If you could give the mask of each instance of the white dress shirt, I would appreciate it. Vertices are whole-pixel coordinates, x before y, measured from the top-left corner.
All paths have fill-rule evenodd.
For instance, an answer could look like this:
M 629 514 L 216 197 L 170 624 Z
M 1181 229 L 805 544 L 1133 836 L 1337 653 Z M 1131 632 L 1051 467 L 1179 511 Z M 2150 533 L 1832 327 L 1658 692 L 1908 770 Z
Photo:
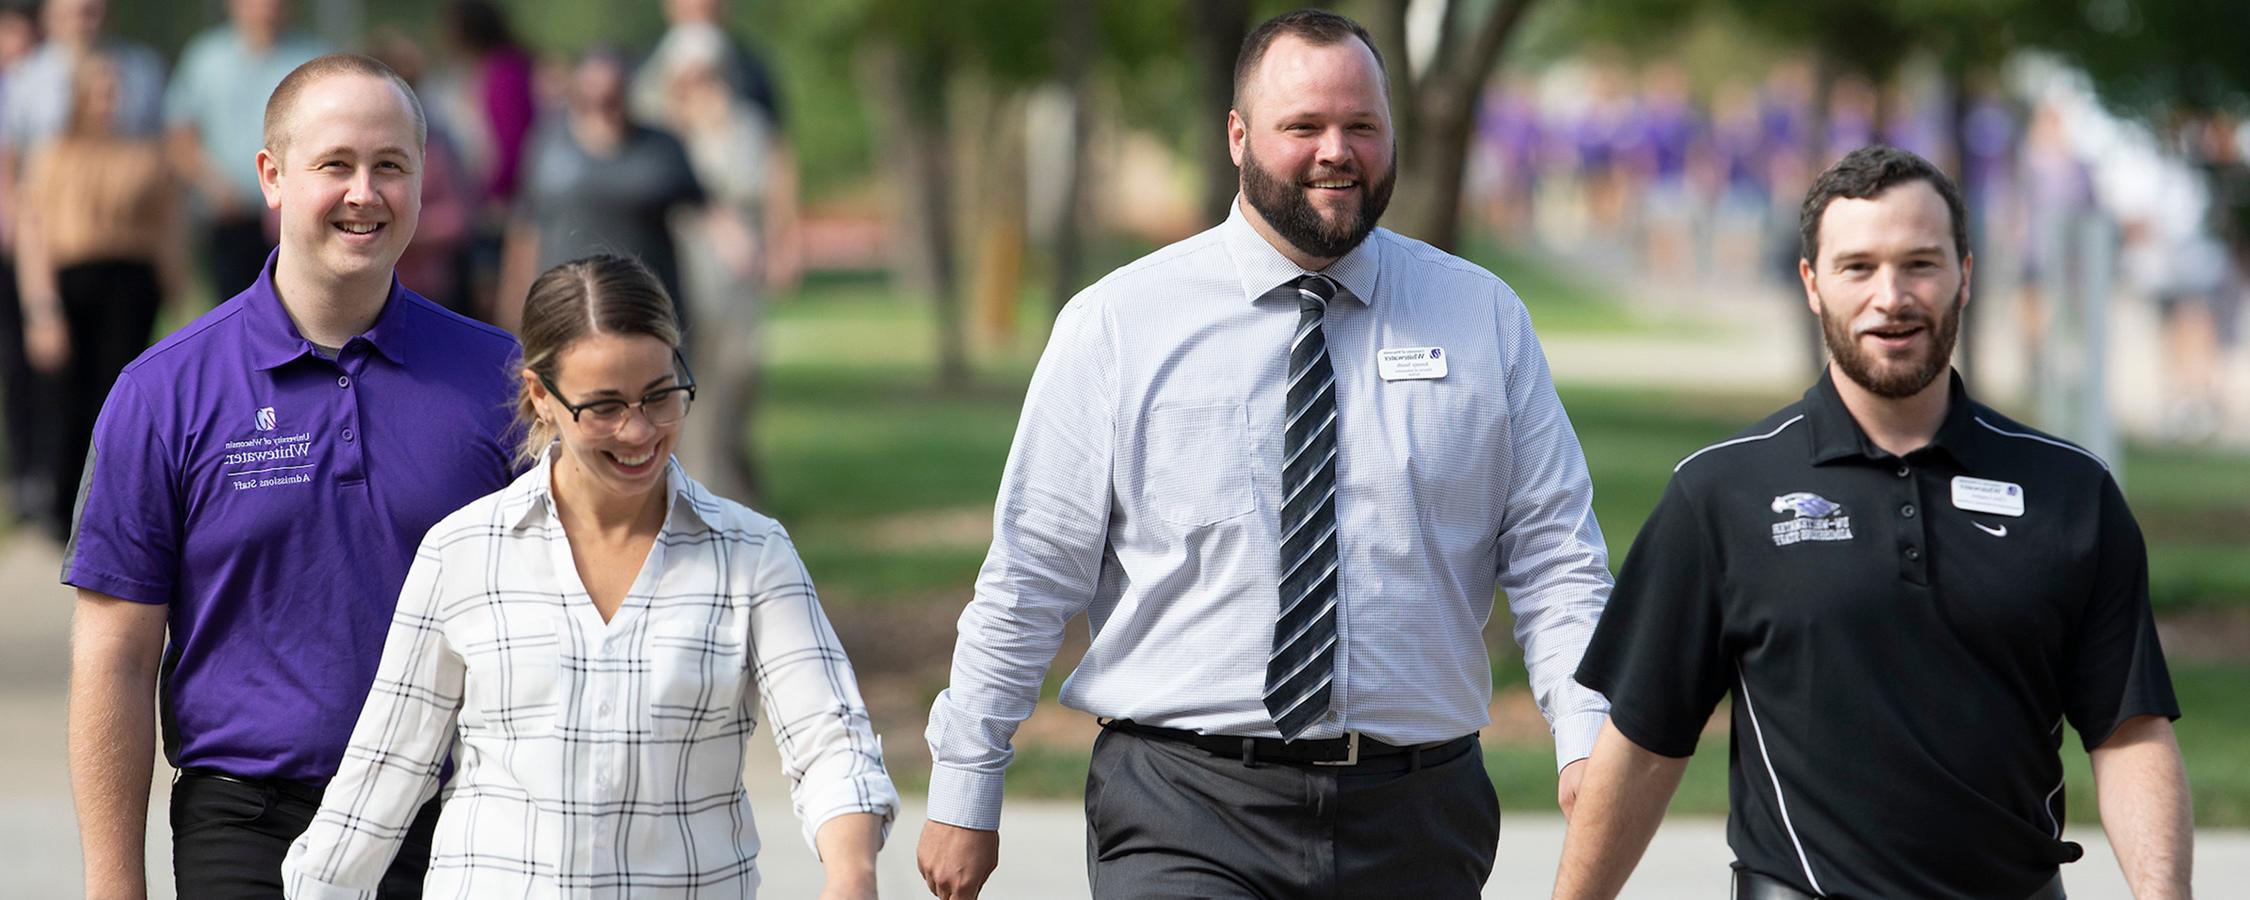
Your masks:
M 551 896 L 578 898 L 753 897 L 759 839 L 743 784 L 743 742 L 765 708 L 807 842 L 833 816 L 865 811 L 891 819 L 898 805 L 853 674 L 792 544 L 777 522 L 709 492 L 671 464 L 665 523 L 621 606 L 605 624 L 582 585 L 550 494 L 550 462 L 545 461 L 501 491 L 478 500 L 436 524 L 423 541 L 405 583 L 372 690 L 315 820 L 286 856 L 284 874 L 289 896 L 371 898 L 417 809 L 432 794 L 449 747 L 456 765 L 435 834 L 427 887 L 430 897 Z
M 927 733 L 933 756 L 929 818 L 969 828 L 995 828 L 1013 731 L 1030 712 L 1067 620 L 1085 610 L 1093 636 L 1082 663 L 1063 685 L 1061 702 L 1092 714 L 1211 734 L 1277 736 L 1261 696 L 1280 598 L 1278 549 L 1287 348 L 1300 314 L 1295 292 L 1270 293 L 1305 273 L 1252 230 L 1238 203 L 1227 222 L 1120 269 L 1076 296 L 1060 314 L 1031 384 L 997 499 L 994 541 L 960 625 L 950 687 L 935 701 Z M 1339 635 L 1330 712 L 1303 736 L 1323 739 L 1354 730 L 1393 744 L 1451 740 L 1489 723 L 1490 664 L 1481 636 L 1497 586 L 1507 592 L 1535 697 L 1554 730 L 1562 764 L 1588 754 L 1607 704 L 1571 679 L 1612 584 L 1585 463 L 1521 301 L 1493 274 L 1426 245 L 1381 229 L 1325 271 L 1350 294 L 1328 305 L 1324 327 L 1334 378 L 1338 421 Z M 1390 380 L 1378 370 L 1380 350 L 1438 350 L 1444 377 Z

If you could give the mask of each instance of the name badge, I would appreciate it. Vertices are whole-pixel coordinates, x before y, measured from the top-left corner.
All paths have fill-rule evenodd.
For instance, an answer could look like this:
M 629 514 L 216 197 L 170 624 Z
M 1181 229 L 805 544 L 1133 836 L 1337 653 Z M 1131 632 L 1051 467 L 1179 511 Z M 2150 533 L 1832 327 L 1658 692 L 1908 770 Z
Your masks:
M 1447 374 L 1447 363 L 1442 348 L 1434 347 L 1383 349 L 1378 352 L 1378 374 L 1385 381 L 1439 379 Z
M 2021 517 L 2026 509 L 2023 488 L 2013 483 L 1962 476 L 1956 476 L 1951 483 L 1952 501 L 1956 507 L 1967 511 L 2017 517 Z

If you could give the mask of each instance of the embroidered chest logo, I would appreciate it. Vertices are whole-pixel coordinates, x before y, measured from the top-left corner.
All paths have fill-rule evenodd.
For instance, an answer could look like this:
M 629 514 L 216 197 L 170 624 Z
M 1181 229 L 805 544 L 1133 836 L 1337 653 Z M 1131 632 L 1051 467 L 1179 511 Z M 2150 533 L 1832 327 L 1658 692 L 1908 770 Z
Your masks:
M 1795 492 L 1778 496 L 1771 502 L 1771 510 L 1777 514 L 1786 514 L 1787 518 L 1771 525 L 1772 540 L 1776 546 L 1785 546 L 1806 541 L 1843 541 L 1853 538 L 1849 519 L 1841 505 L 1810 492 Z
M 255 431 L 274 431 L 277 426 L 277 416 L 275 408 L 270 406 L 258 409 L 255 414 L 254 421 Z

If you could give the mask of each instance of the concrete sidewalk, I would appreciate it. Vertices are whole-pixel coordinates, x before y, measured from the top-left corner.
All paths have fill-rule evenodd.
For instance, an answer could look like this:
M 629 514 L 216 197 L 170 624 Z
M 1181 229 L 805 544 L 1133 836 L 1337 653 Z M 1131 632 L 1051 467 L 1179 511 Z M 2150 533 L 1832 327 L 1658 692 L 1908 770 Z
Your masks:
M 57 549 L 40 539 L 0 541 L 0 583 L 18 585 L 6 600 L 7 624 L 0 632 L 0 755 L 0 839 L 0 897 L 42 900 L 82 896 L 79 852 L 65 766 L 64 699 L 70 593 L 55 584 Z M 985 895 L 1000 900 L 1086 897 L 1083 816 L 1077 803 L 1051 801 L 1009 803 L 1002 827 L 1002 865 Z M 1683 818 L 1665 823 L 1624 896 L 1658 900 L 1718 898 L 1725 889 L 1728 854 L 1721 821 Z M 817 896 L 822 875 L 792 815 L 776 752 L 766 734 L 752 738 L 749 789 L 763 824 L 765 897 L 797 898 Z M 1484 897 L 1535 898 L 1548 892 L 1563 838 L 1563 822 L 1548 810 L 1506 811 L 1496 871 Z M 2205 830 L 2198 833 L 2196 887 L 2205 898 L 2239 896 L 2250 881 L 2250 832 Z M 913 855 L 922 819 L 919 798 L 910 797 L 880 859 L 881 893 L 894 898 L 925 896 Z M 2087 859 L 2064 870 L 2075 900 L 2123 900 L 2130 896 L 2098 829 L 2072 825 L 2066 836 L 2087 845 Z M 153 900 L 174 898 L 170 878 L 168 830 L 164 822 L 169 772 L 160 761 L 152 793 L 149 865 Z M 885 739 L 894 748 L 921 740 L 917 733 L 892 732 Z

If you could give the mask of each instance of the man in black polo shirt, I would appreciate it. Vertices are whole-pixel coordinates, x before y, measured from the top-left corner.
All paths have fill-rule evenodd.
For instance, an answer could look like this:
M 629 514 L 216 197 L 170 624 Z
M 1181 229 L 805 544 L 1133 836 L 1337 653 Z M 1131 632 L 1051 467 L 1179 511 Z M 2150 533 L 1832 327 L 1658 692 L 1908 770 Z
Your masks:
M 2062 834 L 2062 724 L 2069 722 L 2091 754 L 2102 821 L 2136 897 L 2187 897 L 2193 836 L 2184 773 L 2170 720 L 2179 714 L 2148 606 L 2146 549 L 2116 484 L 2101 459 L 1975 404 L 1948 368 L 1970 277 L 1962 203 L 1954 184 L 1922 158 L 1881 145 L 1852 153 L 1820 177 L 1801 208 L 1801 277 L 1832 357 L 1826 375 L 1799 401 L 1734 437 L 1687 456 L 1637 538 L 1577 679 L 1612 700 L 1567 837 L 1556 897 L 1615 897 L 1640 857 L 1719 698 L 1733 695 L 1729 841 L 1735 852 L 1736 898 L 2061 898 L 2058 866 L 2082 855 Z

